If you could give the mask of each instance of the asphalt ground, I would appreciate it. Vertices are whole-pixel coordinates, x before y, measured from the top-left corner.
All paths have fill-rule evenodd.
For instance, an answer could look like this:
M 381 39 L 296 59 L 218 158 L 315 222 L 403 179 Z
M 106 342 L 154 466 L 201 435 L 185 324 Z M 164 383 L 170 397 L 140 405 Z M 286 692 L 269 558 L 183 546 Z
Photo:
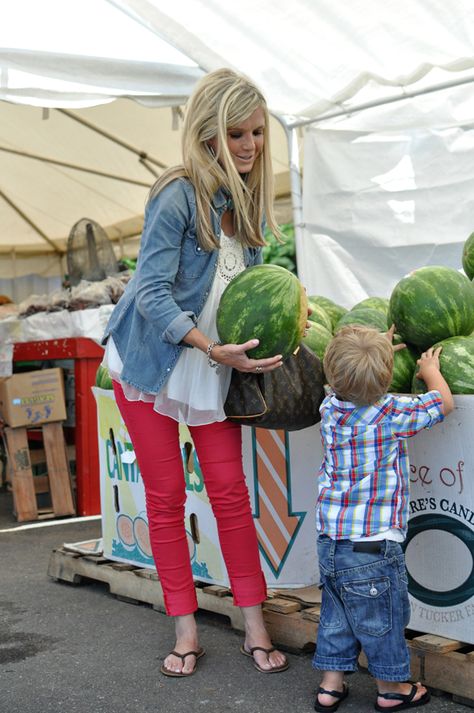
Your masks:
M 184 713 L 202 711 L 208 713 L 309 713 L 313 710 L 314 694 L 321 675 L 311 669 L 311 653 L 289 653 L 290 669 L 281 674 L 263 675 L 254 669 L 250 660 L 239 653 L 242 635 L 231 629 L 226 618 L 198 611 L 197 618 L 206 655 L 199 662 L 197 673 L 186 679 L 166 678 L 158 672 L 163 659 L 174 644 L 172 620 L 148 606 L 125 603 L 110 595 L 105 585 L 87 580 L 78 586 L 57 582 L 46 576 L 51 551 L 65 542 L 75 542 L 101 537 L 100 520 L 61 523 L 23 529 L 11 515 L 11 496 L 0 490 L 0 713 Z M 350 694 L 339 710 L 348 713 L 364 713 L 374 710 L 375 684 L 365 671 L 348 676 Z M 449 695 L 436 696 L 423 710 L 432 713 L 469 713 L 470 708 L 453 702 Z

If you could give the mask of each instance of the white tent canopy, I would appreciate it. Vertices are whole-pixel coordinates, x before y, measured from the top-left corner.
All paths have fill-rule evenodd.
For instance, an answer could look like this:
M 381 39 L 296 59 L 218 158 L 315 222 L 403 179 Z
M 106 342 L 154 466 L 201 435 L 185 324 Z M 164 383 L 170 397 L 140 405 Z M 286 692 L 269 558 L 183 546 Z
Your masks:
M 411 173 L 416 168 L 420 130 L 434 141 L 438 131 L 456 127 L 464 149 L 474 115 L 474 4 L 469 0 L 371 0 L 335 4 L 326 0 L 243 0 L 235 6 L 205 0 L 43 0 L 18 0 L 2 13 L 0 33 L 0 131 L 0 214 L 1 218 L 0 251 L 16 249 L 17 270 L 22 250 L 51 255 L 62 248 L 70 226 L 80 217 L 95 217 L 106 226 L 134 219 L 142 210 L 152 169 L 175 161 L 180 147 L 171 108 L 181 105 L 199 76 L 220 66 L 230 66 L 249 75 L 262 87 L 272 112 L 288 127 L 306 125 L 307 146 L 322 147 L 315 151 L 305 149 L 305 201 L 303 213 L 298 192 L 298 153 L 293 132 L 291 157 L 296 221 L 302 229 L 298 237 L 300 275 L 311 292 L 317 291 L 327 265 L 318 251 L 321 244 L 332 246 L 328 252 L 344 256 L 331 263 L 333 295 L 340 280 L 353 282 L 352 296 L 367 293 L 370 286 L 369 274 L 353 276 L 359 247 L 367 240 L 367 222 L 360 221 L 358 191 L 367 191 L 367 185 L 347 184 L 347 171 L 361 155 L 354 150 L 354 139 L 370 141 L 372 154 L 385 151 L 389 133 L 402 131 L 411 137 L 384 172 L 389 174 L 407 154 Z M 422 165 L 432 202 L 447 182 L 463 187 L 457 194 L 472 207 L 472 172 L 464 160 L 458 176 L 452 139 L 445 133 L 442 140 L 453 158 L 447 175 L 437 181 L 427 160 Z M 84 138 L 92 133 L 56 108 L 66 109 L 159 161 L 140 162 L 134 152 L 102 136 L 89 145 Z M 392 212 L 372 212 L 369 235 L 377 235 L 377 222 L 396 221 L 398 246 L 408 250 L 414 236 Z M 418 209 L 413 213 L 417 229 L 430 236 L 421 208 L 428 192 L 418 190 L 421 178 L 415 175 L 410 190 Z M 468 223 L 465 213 L 456 210 L 448 242 L 459 243 Z M 343 232 L 340 214 L 335 218 L 328 196 L 338 195 L 352 239 L 339 241 Z M 283 173 L 289 168 L 281 130 L 274 160 L 276 170 Z M 77 165 L 73 168 L 19 156 L 15 150 Z M 387 291 L 395 280 L 397 265 L 381 266 Z M 91 175 L 77 169 L 78 164 L 128 179 Z M 323 149 L 337 137 L 338 152 Z M 50 107 L 49 118 L 44 120 L 40 107 Z M 7 256 L 0 254 L 0 265 L 7 266 Z M 383 192 L 388 182 L 375 184 Z M 430 153 L 427 137 L 422 149 Z M 318 184 L 323 193 L 312 193 Z M 12 273 L 11 257 L 6 272 Z M 323 157 L 332 156 L 325 167 Z

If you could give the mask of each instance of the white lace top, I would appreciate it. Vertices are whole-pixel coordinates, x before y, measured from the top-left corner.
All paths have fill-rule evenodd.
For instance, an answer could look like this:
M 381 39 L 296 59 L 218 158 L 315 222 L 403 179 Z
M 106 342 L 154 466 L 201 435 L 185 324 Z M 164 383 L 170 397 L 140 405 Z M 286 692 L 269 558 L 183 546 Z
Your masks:
M 107 343 L 103 362 L 108 368 L 113 379 L 120 380 L 127 399 L 131 401 L 141 400 L 154 403 L 154 410 L 187 425 L 203 425 L 226 419 L 223 407 L 227 395 L 231 376 L 231 367 L 220 365 L 218 370 L 210 368 L 207 361 L 207 355 L 197 348 L 184 348 L 166 384 L 158 394 L 147 394 L 121 381 L 120 377 L 123 365 L 111 336 Z M 208 336 L 210 341 L 217 340 L 216 315 L 221 295 L 227 285 L 245 266 L 242 246 L 235 238 L 226 236 L 222 231 L 217 266 L 211 290 L 197 322 L 198 329 Z

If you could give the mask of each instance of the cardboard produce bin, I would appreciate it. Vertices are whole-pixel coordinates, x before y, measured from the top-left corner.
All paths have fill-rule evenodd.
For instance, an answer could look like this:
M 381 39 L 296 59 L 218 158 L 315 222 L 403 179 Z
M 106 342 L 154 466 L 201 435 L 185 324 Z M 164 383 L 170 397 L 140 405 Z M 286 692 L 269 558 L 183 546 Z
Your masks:
M 406 557 L 412 613 L 409 627 L 415 631 L 435 634 L 474 644 L 474 447 L 474 396 L 455 396 L 455 411 L 431 430 L 422 431 L 408 441 L 411 473 L 408 536 L 406 542 Z M 318 425 L 301 431 L 288 433 L 243 427 L 243 459 L 258 535 L 263 568 L 269 587 L 292 588 L 307 586 L 318 582 L 314 507 L 316 498 L 317 474 L 322 454 Z M 111 392 L 94 389 L 98 406 L 102 515 L 105 555 L 112 559 L 153 567 L 147 529 L 143 489 L 132 446 Z M 185 443 L 191 441 L 186 428 L 181 433 L 187 492 L 186 523 L 193 572 L 196 579 L 217 584 L 229 584 L 218 544 L 216 526 L 206 494 L 198 461 L 193 450 L 190 459 Z M 115 460 L 108 433 L 113 426 L 119 458 Z M 195 543 L 191 516 L 197 519 L 200 541 Z
M 294 588 L 308 586 L 317 582 L 318 572 L 315 548 L 315 529 L 314 506 L 316 495 L 316 472 L 314 466 L 314 446 L 320 441 L 317 428 L 289 434 L 279 431 L 243 428 L 243 461 L 258 535 L 262 566 L 269 587 Z M 97 402 L 99 454 L 101 482 L 101 502 L 104 555 L 110 559 L 147 567 L 154 567 L 149 539 L 143 486 L 130 439 L 115 402 L 113 392 L 94 387 L 93 391 Z M 206 492 L 198 460 L 187 427 L 181 427 L 180 432 L 187 495 L 185 522 L 194 577 L 200 581 L 228 586 L 228 579 L 218 540 L 216 524 Z M 111 430 L 115 443 L 117 458 L 114 453 Z
M 417 631 L 434 634 L 474 644 L 474 395 L 454 396 L 455 409 L 443 422 L 411 439 L 409 447 L 411 472 L 409 529 L 405 547 L 412 613 L 409 627 Z
M 15 374 L 0 382 L 0 413 L 5 423 L 12 427 L 33 426 L 55 421 L 61 421 L 66 419 L 66 410 L 62 369 L 58 368 L 53 368 Z

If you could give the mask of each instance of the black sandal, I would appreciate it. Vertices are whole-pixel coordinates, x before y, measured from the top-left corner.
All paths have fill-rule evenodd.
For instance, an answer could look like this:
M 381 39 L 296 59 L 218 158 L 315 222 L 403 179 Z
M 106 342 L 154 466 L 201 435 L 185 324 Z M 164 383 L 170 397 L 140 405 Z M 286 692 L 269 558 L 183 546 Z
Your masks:
M 347 697 L 349 693 L 349 689 L 345 682 L 343 685 L 343 691 L 327 690 L 321 687 L 318 688 L 315 701 L 314 706 L 315 711 L 322 713 L 334 713 L 338 708 L 342 701 Z M 338 699 L 333 704 L 329 705 L 324 705 L 319 702 L 318 698 L 319 694 L 326 694 Z
M 430 692 L 427 690 L 417 701 L 413 700 L 418 690 L 418 686 L 413 684 L 409 694 L 404 694 L 395 692 L 385 693 L 377 693 L 378 697 L 388 700 L 399 700 L 400 704 L 390 707 L 385 707 L 381 706 L 376 702 L 374 707 L 378 711 L 398 711 L 413 708 L 424 705 L 430 701 Z

